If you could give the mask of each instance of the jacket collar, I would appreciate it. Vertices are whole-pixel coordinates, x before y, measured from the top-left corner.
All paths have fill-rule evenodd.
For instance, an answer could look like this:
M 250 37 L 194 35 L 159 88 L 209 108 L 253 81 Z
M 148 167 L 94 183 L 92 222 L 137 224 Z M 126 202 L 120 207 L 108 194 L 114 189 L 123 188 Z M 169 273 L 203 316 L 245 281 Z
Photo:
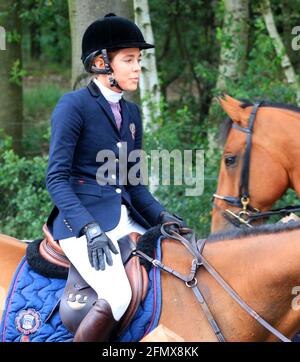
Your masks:
M 121 108 L 122 122 L 120 131 L 118 130 L 114 116 L 110 106 L 108 102 L 105 98 L 101 92 L 99 88 L 95 83 L 96 82 L 91 81 L 88 85 L 87 87 L 91 95 L 96 98 L 96 101 L 102 108 L 112 124 L 113 127 L 119 136 L 123 136 L 128 128 L 129 122 L 130 117 L 129 108 L 126 101 L 122 98 L 121 97 L 120 104 Z

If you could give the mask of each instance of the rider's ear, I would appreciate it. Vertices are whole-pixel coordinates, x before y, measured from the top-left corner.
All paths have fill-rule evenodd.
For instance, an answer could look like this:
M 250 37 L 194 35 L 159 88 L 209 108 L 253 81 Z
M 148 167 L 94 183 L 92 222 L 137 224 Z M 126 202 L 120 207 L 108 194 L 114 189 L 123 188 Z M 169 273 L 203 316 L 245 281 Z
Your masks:
M 234 100 L 235 99 L 229 97 L 235 101 L 233 102 L 223 98 L 218 98 L 218 100 L 221 106 L 234 123 L 238 124 L 239 126 L 246 127 L 248 118 L 248 116 L 245 111 L 245 109 L 240 107 L 240 103 L 237 103 L 240 101 Z
M 103 59 L 101 55 L 97 56 L 94 60 L 94 64 L 97 68 L 102 69 L 106 68 L 105 67 L 105 64 Z

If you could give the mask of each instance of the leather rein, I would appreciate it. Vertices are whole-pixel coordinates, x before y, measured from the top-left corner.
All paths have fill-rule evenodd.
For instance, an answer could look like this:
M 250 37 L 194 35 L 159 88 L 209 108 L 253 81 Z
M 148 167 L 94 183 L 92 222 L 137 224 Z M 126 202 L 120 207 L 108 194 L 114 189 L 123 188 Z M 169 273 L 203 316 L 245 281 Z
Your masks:
M 249 118 L 248 128 L 242 127 L 233 123 L 231 127 L 247 134 L 246 146 L 239 187 L 239 197 L 228 196 L 224 196 L 214 193 L 212 198 L 213 206 L 218 209 L 218 211 L 222 213 L 223 217 L 236 227 L 240 227 L 244 226 L 250 228 L 252 228 L 251 222 L 260 219 L 268 218 L 274 215 L 288 215 L 293 212 L 300 212 L 300 205 L 291 206 L 275 209 L 270 211 L 262 212 L 250 204 L 249 183 L 250 157 L 251 153 L 252 137 L 254 124 L 258 110 L 262 103 L 257 101 L 254 105 Z M 214 203 L 214 199 L 219 199 L 224 201 L 230 205 L 241 208 L 241 211 L 235 213 L 229 209 L 224 210 Z
M 140 250 L 134 250 L 132 255 L 136 255 L 146 260 L 159 269 L 170 274 L 184 282 L 186 286 L 192 290 L 197 300 L 200 304 L 211 327 L 215 335 L 219 342 L 226 342 L 225 338 L 213 315 L 210 310 L 208 305 L 199 287 L 196 275 L 200 267 L 203 266 L 209 273 L 220 285 L 245 311 L 265 328 L 283 342 L 291 342 L 291 340 L 286 337 L 272 326 L 252 309 L 247 303 L 243 301 L 240 297 L 222 277 L 210 264 L 204 257 L 202 253 L 207 239 L 201 239 L 197 240 L 195 232 L 187 228 L 180 229 L 180 232 L 184 234 L 192 234 L 188 240 L 174 230 L 169 230 L 170 226 L 174 225 L 178 228 L 178 224 L 170 222 L 171 223 L 166 223 L 161 226 L 161 233 L 165 238 L 174 239 L 183 244 L 193 257 L 190 274 L 186 275 L 180 273 L 156 259 L 151 258 Z M 167 225 L 169 231 L 165 230 Z

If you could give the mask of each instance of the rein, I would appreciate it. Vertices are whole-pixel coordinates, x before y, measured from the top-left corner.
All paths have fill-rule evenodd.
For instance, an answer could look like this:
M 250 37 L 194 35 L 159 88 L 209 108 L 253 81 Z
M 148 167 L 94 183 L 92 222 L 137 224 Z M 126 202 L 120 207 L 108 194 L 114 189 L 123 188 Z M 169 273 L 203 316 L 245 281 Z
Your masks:
M 175 224 L 178 228 L 178 224 L 171 222 L 161 225 L 161 233 L 164 237 L 176 240 L 186 247 L 186 248 L 194 258 L 192 261 L 191 271 L 189 275 L 184 275 L 165 265 L 157 259 L 153 259 L 138 249 L 132 253 L 148 261 L 155 267 L 174 276 L 184 282 L 187 287 L 191 288 L 197 300 L 200 304 L 210 325 L 220 343 L 226 341 L 219 327 L 206 302 L 204 297 L 199 288 L 196 275 L 200 266 L 203 266 L 209 273 L 220 285 L 245 311 L 265 328 L 283 342 L 291 342 L 291 340 L 286 337 L 272 326 L 260 316 L 245 302 L 238 295 L 222 277 L 210 264 L 204 257 L 202 254 L 207 239 L 202 239 L 196 240 L 196 233 L 186 227 L 179 230 L 184 234 L 192 234 L 189 240 L 185 238 L 174 230 L 167 231 L 166 228 Z
M 248 128 L 240 126 L 236 124 L 232 124 L 232 128 L 236 129 L 247 134 L 246 146 L 239 187 L 239 197 L 218 195 L 217 193 L 214 193 L 212 199 L 213 207 L 217 208 L 219 212 L 221 212 L 224 218 L 236 227 L 244 226 L 249 228 L 254 227 L 250 224 L 253 221 L 270 217 L 276 215 L 288 215 L 293 212 L 300 212 L 300 205 L 291 206 L 275 209 L 270 211 L 262 212 L 250 204 L 249 184 L 250 170 L 251 145 L 254 123 L 256 118 L 257 112 L 263 101 L 255 103 L 250 115 L 249 120 Z M 230 205 L 243 209 L 237 213 L 236 213 L 229 209 L 224 210 L 214 203 L 214 199 L 219 199 L 224 201 Z

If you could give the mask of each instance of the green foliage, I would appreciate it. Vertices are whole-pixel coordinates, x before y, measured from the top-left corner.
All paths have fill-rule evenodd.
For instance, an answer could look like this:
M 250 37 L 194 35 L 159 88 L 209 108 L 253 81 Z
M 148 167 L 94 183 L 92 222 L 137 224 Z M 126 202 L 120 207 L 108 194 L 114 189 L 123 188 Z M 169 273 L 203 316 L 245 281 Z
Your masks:
M 24 97 L 25 113 L 26 117 L 31 117 L 36 120 L 46 113 L 47 118 L 50 112 L 55 106 L 59 99 L 67 90 L 57 85 L 53 83 L 46 82 L 48 83 L 43 83 L 39 84 L 32 88 L 25 89 L 24 93 Z
M 163 104 L 161 116 L 153 121 L 151 125 L 151 129 L 144 134 L 144 148 L 149 156 L 152 150 L 180 150 L 182 155 L 185 150 L 193 150 L 193 177 L 204 178 L 204 193 L 198 196 L 187 196 L 186 191 L 190 188 L 195 188 L 195 185 L 191 186 L 184 183 L 181 185 L 174 185 L 174 176 L 178 178 L 178 175 L 174 175 L 174 163 L 171 161 L 171 182 L 170 186 L 162 186 L 162 168 L 160 169 L 159 186 L 155 194 L 167 209 L 180 215 L 187 221 L 188 225 L 196 230 L 199 236 L 207 236 L 210 231 L 210 223 L 211 197 L 216 188 L 218 166 L 220 162 L 220 155 L 214 142 L 208 142 L 207 133 L 208 124 L 207 119 L 200 123 L 185 105 L 173 112 L 170 109 L 166 103 Z M 196 150 L 204 150 L 204 175 L 196 175 Z M 216 130 L 214 127 L 211 131 L 216 136 Z M 148 171 L 150 176 L 150 164 Z M 212 137 L 213 141 L 217 137 Z
M 254 6 L 253 4 L 253 9 L 255 16 L 250 24 L 249 39 L 249 47 L 245 72 L 241 74 L 237 80 L 229 79 L 226 80 L 226 92 L 234 98 L 247 99 L 253 102 L 257 100 L 266 100 L 275 102 L 279 102 L 291 104 L 296 104 L 296 95 L 294 89 L 288 85 L 281 65 L 281 57 L 277 56 L 271 39 L 268 34 L 263 18 L 258 12 L 258 6 Z M 216 103 L 211 110 L 211 117 L 219 123 L 224 119 L 224 112 L 220 110 L 220 106 Z M 212 89 L 212 94 L 219 95 L 218 90 Z M 289 48 L 289 42 L 284 45 Z M 297 62 L 295 65 L 297 70 Z
M 38 156 L 33 158 L 28 158 L 20 157 L 13 152 L 11 148 L 11 139 L 7 138 L 2 134 L 0 140 L 0 196 L 1 200 L 0 219 L 0 233 L 6 234 L 21 239 L 34 239 L 42 237 L 42 225 L 44 224 L 52 206 L 50 198 L 45 186 L 45 171 L 47 167 L 47 157 Z
M 12 44 L 13 43 L 19 43 L 21 40 L 21 34 L 18 33 L 17 30 L 12 30 L 14 31 L 7 31 L 6 34 L 6 38 L 7 42 Z
M 216 82 L 218 74 L 216 67 L 206 60 L 203 60 L 198 62 L 195 66 L 195 70 L 196 74 L 200 77 L 205 84 L 208 89 L 209 89 L 213 88 Z
M 219 20 L 223 21 L 214 1 L 193 0 L 187 1 L 183 0 L 169 1 L 151 0 L 149 3 L 156 47 L 156 54 L 158 62 L 158 68 L 163 95 L 168 101 L 168 95 L 171 89 L 176 89 L 176 94 L 179 99 L 174 106 L 174 108 L 181 108 L 182 103 L 191 105 L 192 101 L 187 98 L 196 98 L 195 110 L 207 111 L 207 105 L 208 95 L 212 86 L 211 77 L 207 73 L 213 71 L 214 74 L 218 62 L 219 54 L 219 45 L 215 37 L 216 26 L 220 26 Z
M 24 94 L 24 114 L 23 137 L 23 149 L 26 150 L 25 154 L 31 156 L 33 155 L 48 154 L 48 147 L 50 136 L 50 117 L 53 110 L 59 99 L 67 90 L 55 84 L 46 82 L 39 84 L 34 87 L 25 89 Z
M 13 62 L 13 63 L 10 74 L 10 79 L 12 83 L 14 83 L 19 86 L 22 86 L 22 81 L 23 77 L 27 74 L 26 70 L 25 70 L 21 68 L 21 63 L 20 59 L 18 59 Z
M 49 63 L 53 62 L 58 63 L 69 64 L 71 55 L 70 32 L 68 13 L 68 2 L 55 0 L 56 1 L 42 0 L 23 0 L 20 15 L 23 25 L 24 35 L 27 40 L 24 45 L 31 54 L 31 57 L 36 58 L 42 61 Z

